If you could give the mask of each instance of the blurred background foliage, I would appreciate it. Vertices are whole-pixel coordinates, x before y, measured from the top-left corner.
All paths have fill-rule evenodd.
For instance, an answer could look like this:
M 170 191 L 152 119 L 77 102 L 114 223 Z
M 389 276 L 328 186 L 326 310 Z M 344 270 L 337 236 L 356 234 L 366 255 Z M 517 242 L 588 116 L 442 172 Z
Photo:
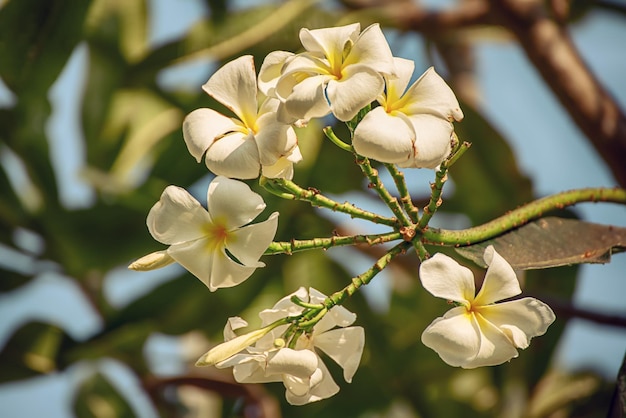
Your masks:
M 0 382 L 4 385 L 82 367 L 81 378 L 74 381 L 70 410 L 78 417 L 181 416 L 266 417 L 599 417 L 607 415 L 615 384 L 590 371 L 566 375 L 550 366 L 552 355 L 570 315 L 560 315 L 549 331 L 509 364 L 469 371 L 449 367 L 419 341 L 422 329 L 447 309 L 444 301 L 434 299 L 417 284 L 417 257 L 410 254 L 393 263 L 388 275 L 392 291 L 388 309 L 372 309 L 372 302 L 358 293 L 346 306 L 358 314 L 358 324 L 366 328 L 366 346 L 362 364 L 352 384 L 341 384 L 341 392 L 331 399 L 296 409 L 285 404 L 282 385 L 242 386 L 234 384 L 229 372 L 191 367 L 197 356 L 220 340 L 227 316 L 241 315 L 255 325 L 256 314 L 299 286 L 312 285 L 328 294 L 344 286 L 354 272 L 340 258 L 318 251 L 264 258 L 267 265 L 239 287 L 212 293 L 183 269 L 168 268 L 165 276 L 123 305 L 106 294 L 107 281 L 136 257 L 161 248 L 146 231 L 145 216 L 168 184 L 190 188 L 201 201 L 211 178 L 203 164 L 196 164 L 185 148 L 180 128 L 183 117 L 195 108 L 218 106 L 197 86 L 191 90 L 157 82 L 166 70 L 195 62 L 208 77 L 218 66 L 240 55 L 253 54 L 258 67 L 267 53 L 276 50 L 298 51 L 298 29 L 334 26 L 359 21 L 362 27 L 379 20 L 388 31 L 399 25 L 393 14 L 382 13 L 375 5 L 406 7 L 408 2 L 363 2 L 285 1 L 235 7 L 229 0 L 204 0 L 208 13 L 178 38 L 156 44 L 150 41 L 150 0 L 11 0 L 0 2 L 0 76 L 14 100 L 0 109 L 0 153 L 4 157 L 0 177 L 0 291 L 9 298 L 42 274 L 53 272 L 72 282 L 101 322 L 99 331 L 80 338 L 47 318 L 27 319 L 11 332 L 0 351 Z M 458 136 L 474 145 L 450 172 L 454 188 L 446 192 L 442 212 L 464 216 L 472 224 L 482 223 L 536 197 L 530 180 L 520 171 L 508 142 L 480 112 L 470 78 L 461 83 L 461 70 L 471 74 L 471 43 L 480 40 L 430 28 L 421 35 L 405 27 L 394 31 L 393 49 L 421 40 L 429 46 L 429 57 L 417 57 L 416 72 L 437 60 L 461 100 L 466 119 L 458 126 Z M 89 200 L 75 206 L 64 201 L 56 161 L 47 126 L 54 111 L 50 91 L 77 47 L 87 49 L 87 73 L 77 78 L 80 145 L 85 160 L 79 177 L 93 191 Z M 346 194 L 365 203 L 372 199 L 357 168 L 347 155 L 322 137 L 319 121 L 298 132 L 305 160 L 296 167 L 295 182 L 338 196 Z M 328 236 L 346 226 L 301 202 L 280 201 L 248 182 L 267 199 L 267 213 L 277 210 L 281 213 L 277 240 Z M 576 267 L 534 271 L 526 275 L 525 294 L 547 298 L 567 307 L 576 283 Z M 147 356 L 146 343 L 155 335 L 180 337 L 175 370 L 165 373 Z M 121 367 L 135 377 L 131 389 L 113 383 L 107 371 Z M 569 19 L 578 19 L 603 2 L 573 1 Z M 364 256 L 374 260 L 381 248 L 357 248 Z M 426 186 L 413 197 L 421 206 L 428 196 Z M 139 273 L 129 273 L 122 280 L 138 280 Z M 145 397 L 142 410 L 132 397 Z M 508 38 L 505 30 L 488 34 Z M 5 411 L 11 417 L 21 416 L 18 411 Z M 338 382 L 338 370 L 328 362 Z M 343 126 L 334 130 L 345 138 Z

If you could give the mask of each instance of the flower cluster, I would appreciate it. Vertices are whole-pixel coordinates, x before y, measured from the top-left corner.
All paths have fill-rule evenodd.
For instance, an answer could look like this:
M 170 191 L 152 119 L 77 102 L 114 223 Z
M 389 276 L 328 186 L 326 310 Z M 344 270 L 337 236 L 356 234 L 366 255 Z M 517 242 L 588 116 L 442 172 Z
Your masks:
M 227 116 L 207 107 L 192 111 L 183 121 L 183 137 L 189 153 L 199 162 L 203 160 L 210 171 L 217 175 L 208 188 L 206 209 L 184 189 L 169 185 L 146 217 L 149 233 L 168 248 L 144 256 L 129 266 L 136 270 L 151 270 L 177 262 L 203 282 L 211 291 L 240 284 L 265 264 L 259 261 L 274 239 L 278 223 L 278 213 L 273 213 L 263 222 L 250 224 L 266 208 L 263 199 L 241 180 L 258 178 L 277 179 L 284 184 L 294 177 L 294 165 L 303 159 L 294 127 L 304 127 L 310 119 L 334 115 L 339 121 L 350 122 L 352 137 L 351 150 L 358 155 L 407 168 L 437 168 L 451 158 L 454 124 L 464 117 L 454 93 L 432 67 L 409 86 L 415 68 L 412 61 L 394 57 L 380 27 L 376 23 L 361 31 L 359 23 L 338 27 L 299 31 L 303 52 L 274 51 L 265 57 L 257 76 L 253 56 L 243 56 L 225 64 L 201 88 L 233 114 Z M 283 382 L 288 403 L 300 405 L 330 397 L 340 390 L 319 355 L 321 351 L 342 367 L 344 379 L 349 383 L 358 368 L 364 346 L 364 329 L 353 325 L 357 316 L 313 288 L 301 288 L 260 313 L 262 328 L 239 336 L 234 332 L 248 324 L 238 316 L 229 319 L 224 330 L 224 343 L 213 348 L 198 360 L 197 366 L 232 367 L 235 380 L 242 383 Z M 423 344 L 435 350 L 447 364 L 468 368 L 500 364 L 518 355 L 517 348 L 527 348 L 530 338 L 543 334 L 555 318 L 548 305 L 531 298 L 497 304 L 493 303 L 521 293 L 514 271 L 490 246 L 484 254 L 489 267 L 482 290 L 475 297 L 472 273 L 441 253 L 421 263 L 420 278 L 424 287 L 435 296 L 453 300 L 459 305 L 431 324 L 422 335 Z M 409 223 L 402 228 L 420 227 Z
M 351 327 L 357 316 L 341 306 L 335 306 L 307 332 L 294 336 L 295 340 L 287 345 L 284 337 L 290 326 L 289 324 L 281 324 L 280 319 L 297 317 L 302 314 L 305 308 L 293 302 L 294 297 L 311 305 L 320 304 L 326 299 L 325 295 L 313 288 L 306 289 L 302 287 L 295 292 L 278 301 L 273 308 L 264 310 L 259 314 L 264 328 L 239 336 L 233 332 L 237 329 L 248 325 L 244 320 L 238 317 L 230 318 L 224 330 L 225 343 L 217 346 L 201 357 L 196 364 L 200 366 L 213 365 L 219 368 L 233 367 L 233 373 L 236 381 L 242 383 L 283 382 L 286 389 L 286 400 L 293 405 L 301 405 L 331 397 L 340 390 L 319 355 L 318 350 L 324 353 L 342 367 L 344 379 L 350 383 L 359 365 L 364 346 L 364 331 L 362 327 Z

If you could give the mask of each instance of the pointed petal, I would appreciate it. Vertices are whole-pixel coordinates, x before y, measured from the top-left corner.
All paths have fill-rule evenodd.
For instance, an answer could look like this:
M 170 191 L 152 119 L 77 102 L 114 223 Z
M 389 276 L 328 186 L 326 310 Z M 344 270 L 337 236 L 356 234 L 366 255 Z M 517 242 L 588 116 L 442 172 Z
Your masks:
M 404 105 L 402 111 L 408 114 L 413 114 L 424 113 L 436 115 L 446 119 L 459 121 L 463 119 L 463 114 L 460 108 L 458 101 L 450 88 L 440 76 L 435 71 L 431 66 L 407 91 L 403 97 Z
M 254 65 L 254 58 L 250 55 L 246 55 L 229 62 L 216 71 L 203 88 L 206 92 L 232 111 L 245 123 L 248 128 L 253 128 L 257 114 L 257 94 L 256 73 Z
M 213 143 L 206 153 L 205 162 L 208 168 L 215 174 L 233 178 L 246 179 L 250 179 L 258 177 L 260 171 L 260 167 L 258 149 L 252 134 L 245 135 L 241 133 L 234 133 L 225 136 Z
M 219 288 L 224 288 L 233 287 L 241 283 L 250 277 L 258 267 L 264 267 L 264 264 L 259 262 L 248 266 L 244 266 L 234 261 L 222 251 L 215 253 L 212 267 L 211 278 L 209 285 L 209 289 L 213 291 Z
M 441 253 L 438 253 L 429 259 L 421 263 L 419 274 L 420 279 L 424 288 L 433 295 L 437 297 L 462 303 L 468 305 L 474 298 L 475 286 L 472 272 L 467 268 L 459 264 L 454 260 L 448 256 Z
M 210 251 L 214 246 L 207 237 L 193 241 L 173 245 L 168 248 L 168 254 L 182 266 L 206 285 L 212 291 L 216 290 L 210 284 L 212 267 L 215 255 L 215 251 Z
M 312 350 L 295 350 L 288 348 L 284 348 L 269 354 L 266 367 L 266 374 L 285 374 L 304 379 L 308 379 L 315 371 L 318 367 L 318 357 Z
M 230 233 L 227 238 L 225 244 L 228 251 L 244 265 L 255 265 L 273 240 L 278 226 L 278 212 L 273 212 L 266 221 L 245 226 Z
M 262 166 L 262 176 L 269 178 L 283 178 L 289 180 L 293 179 L 294 169 L 293 164 L 298 162 L 302 160 L 302 156 L 300 152 L 299 147 L 296 146 L 292 152 L 292 153 L 285 157 L 281 157 L 276 163 L 272 165 Z
M 479 351 L 475 358 L 460 366 L 467 369 L 488 366 L 493 366 L 501 364 L 510 360 L 518 356 L 518 352 L 506 335 L 499 329 L 480 315 L 476 315 L 476 319 L 481 331 L 481 343 Z
M 202 157 L 209 147 L 218 139 L 231 132 L 237 132 L 243 130 L 241 126 L 231 119 L 211 109 L 201 108 L 193 111 L 185 117 L 182 128 L 184 140 L 190 154 L 195 158 L 197 162 L 201 161 Z
M 353 65 L 343 70 L 343 78 L 340 80 L 329 80 L 326 92 L 332 112 L 338 119 L 345 122 L 351 120 L 364 107 L 374 101 L 384 88 L 384 78 L 377 72 L 364 65 Z
M 385 94 L 387 103 L 395 103 L 402 97 L 412 77 L 414 70 L 414 61 L 402 58 L 394 57 L 393 60 L 395 68 L 396 74 L 395 78 L 392 77 L 386 78 L 386 92 Z
M 379 24 L 372 24 L 362 31 L 359 37 L 352 47 L 344 62 L 344 68 L 354 64 L 365 65 L 380 73 L 387 74 L 394 74 L 395 70 L 393 58 L 391 50 Z
M 280 122 L 276 120 L 276 114 L 265 114 L 258 119 L 259 130 L 255 137 L 258 148 L 260 161 L 261 165 L 272 165 L 276 163 L 278 159 L 289 154 L 297 144 L 297 138 L 294 129 L 289 125 Z
M 261 92 L 268 96 L 272 96 L 277 82 L 282 74 L 282 71 L 285 64 L 290 58 L 294 57 L 294 53 L 283 51 L 273 51 L 266 56 L 259 71 L 258 80 L 258 87 Z
M 211 223 L 208 212 L 201 206 L 199 202 L 188 193 L 185 189 L 175 186 L 168 186 L 162 194 L 159 201 L 151 209 L 147 217 L 147 224 L 149 231 L 154 238 L 158 241 L 165 244 L 175 244 L 198 239 L 204 235 L 204 226 Z
M 314 343 L 315 347 L 320 349 L 342 367 L 345 381 L 350 383 L 359 366 L 365 342 L 364 329 L 361 327 L 350 327 L 346 328 L 335 329 L 314 337 Z
M 229 359 L 230 358 L 253 344 L 270 331 L 268 328 L 263 328 L 236 337 L 226 341 L 225 342 L 214 347 L 198 359 L 195 365 L 198 366 L 206 366 L 215 365 Z
M 322 361 L 320 359 L 319 363 L 319 367 L 311 377 L 309 384 L 310 390 L 302 396 L 298 396 L 288 390 L 286 392 L 286 400 L 293 405 L 302 405 L 326 399 L 334 395 L 339 392 L 339 388 L 333 379 L 330 373 Z
M 405 163 L 400 164 L 402 167 L 423 168 L 429 168 L 433 169 L 440 165 L 450 153 L 451 149 L 451 138 L 453 130 L 452 123 L 447 120 L 436 116 L 425 114 L 413 115 L 408 118 L 413 126 L 415 134 L 414 151 L 412 158 Z
M 292 90 L 284 102 L 285 109 L 289 115 L 296 119 L 309 119 L 318 117 L 322 117 L 330 113 L 330 109 L 324 93 L 324 86 L 326 82 L 331 77 L 326 75 L 318 75 L 309 77 L 294 85 Z M 282 80 L 278 83 L 278 89 L 280 89 Z
M 481 331 L 473 316 L 463 307 L 455 307 L 449 311 L 442 317 L 435 319 L 426 329 L 422 334 L 421 339 L 424 345 L 436 351 L 443 361 L 452 366 L 456 367 L 465 365 L 472 361 L 478 354 L 481 344 Z
M 485 249 L 484 256 L 485 263 L 489 266 L 481 289 L 477 295 L 475 301 L 476 305 L 482 306 L 515 296 L 521 293 L 519 282 L 513 269 L 507 261 L 495 251 L 494 246 L 489 246 Z
M 507 336 L 515 347 L 525 349 L 529 344 L 531 338 L 542 335 L 546 332 L 548 327 L 554 322 L 555 318 L 554 313 L 548 305 L 534 298 L 525 298 L 517 300 L 486 306 L 480 308 L 480 313 L 487 320 L 503 331 Z
M 352 145 L 357 153 L 366 157 L 374 159 L 381 162 L 390 163 L 399 163 L 406 162 L 413 155 L 413 146 L 415 135 L 413 128 L 408 119 L 401 114 L 395 115 L 391 115 L 385 112 L 382 106 L 374 109 L 367 114 L 365 116 L 357 126 L 355 131 Z
M 344 49 L 347 43 L 353 44 L 357 41 L 360 30 L 360 23 L 355 23 L 349 25 L 337 27 L 325 28 L 310 30 L 305 28 L 301 29 L 299 36 L 302 44 L 307 51 L 317 53 L 324 54 L 332 65 L 342 63 Z
M 261 196 L 251 190 L 246 183 L 221 176 L 217 176 L 209 185 L 207 195 L 207 200 L 208 210 L 212 219 L 219 220 L 225 225 L 228 230 L 233 230 L 249 223 L 259 215 L 264 210 L 266 206 Z

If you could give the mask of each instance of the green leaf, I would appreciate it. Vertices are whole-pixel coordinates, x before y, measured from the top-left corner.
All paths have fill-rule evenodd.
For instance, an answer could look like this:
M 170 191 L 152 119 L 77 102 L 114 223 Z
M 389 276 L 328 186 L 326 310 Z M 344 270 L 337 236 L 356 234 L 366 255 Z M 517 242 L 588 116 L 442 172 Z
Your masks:
M 73 409 L 76 417 L 83 418 L 87 418 L 106 417 L 110 418 L 125 417 L 135 417 L 136 415 L 127 401 L 103 374 L 95 373 L 83 382 L 77 392 L 73 402 Z
M 26 378 L 53 371 L 57 369 L 57 356 L 62 345 L 64 338 L 68 338 L 61 328 L 42 322 L 30 322 L 21 326 L 11 337 L 0 353 L 0 383 Z
M 515 269 L 538 269 L 584 263 L 608 263 L 612 253 L 626 250 L 626 228 L 590 223 L 577 220 L 552 217 L 548 217 L 530 223 L 499 237 L 466 247 L 455 249 L 459 254 L 481 266 L 486 266 L 482 258 L 485 248 L 491 244 Z

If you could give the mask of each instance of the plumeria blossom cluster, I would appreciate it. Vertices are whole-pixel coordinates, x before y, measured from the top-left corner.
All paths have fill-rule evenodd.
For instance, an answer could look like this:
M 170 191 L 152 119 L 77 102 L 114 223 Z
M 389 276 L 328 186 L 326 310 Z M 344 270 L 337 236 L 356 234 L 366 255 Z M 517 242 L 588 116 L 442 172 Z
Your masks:
M 381 28 L 376 23 L 362 30 L 358 23 L 344 26 L 300 31 L 302 52 L 274 51 L 265 58 L 257 75 L 253 56 L 244 56 L 224 64 L 201 88 L 229 111 L 229 116 L 208 108 L 195 109 L 184 119 L 182 132 L 189 153 L 216 175 L 208 187 L 206 210 L 187 190 L 169 185 L 146 217 L 149 233 L 168 248 L 148 254 L 130 265 L 133 270 L 152 270 L 177 262 L 204 283 L 210 291 L 239 285 L 265 264 L 259 260 L 264 254 L 289 253 L 300 250 L 366 242 L 371 245 L 394 240 L 401 241 L 372 267 L 341 290 L 327 296 L 313 288 L 301 288 L 260 313 L 261 327 L 242 335 L 235 332 L 248 324 L 240 317 L 229 318 L 224 330 L 224 341 L 199 358 L 197 365 L 232 369 L 235 380 L 242 383 L 283 382 L 288 402 L 298 406 L 335 395 L 340 389 L 319 355 L 323 353 L 343 368 L 344 381 L 350 382 L 358 369 L 365 344 L 364 328 L 353 325 L 357 316 L 341 306 L 344 300 L 372 279 L 394 257 L 413 247 L 422 261 L 419 274 L 423 287 L 435 296 L 453 301 L 458 305 L 436 320 L 423 332 L 422 341 L 450 365 L 468 368 L 501 364 L 519 355 L 517 350 L 526 348 L 532 338 L 543 334 L 556 317 L 547 305 L 531 297 L 495 304 L 522 292 L 512 267 L 490 246 L 483 255 L 489 267 L 483 286 L 476 296 L 472 272 L 441 252 L 430 258 L 420 238 L 441 201 L 441 192 L 448 167 L 469 147 L 456 139 L 453 123 L 464 118 L 455 94 L 433 68 L 428 69 L 413 83 L 414 62 L 393 56 Z M 294 165 L 303 159 L 294 127 L 303 127 L 312 119 L 332 115 L 350 126 L 351 144 L 339 140 L 331 130 L 324 133 L 340 148 L 353 153 L 366 178 L 395 215 L 389 219 L 325 197 L 312 188 L 304 189 L 293 183 Z M 274 242 L 279 213 L 271 213 L 264 222 L 252 223 L 266 208 L 263 198 L 240 180 L 259 178 L 260 185 L 282 198 L 303 200 L 393 227 L 393 232 L 372 237 L 335 237 L 308 241 Z M 437 169 L 430 202 L 420 218 L 395 167 Z M 368 159 L 385 163 L 397 180 L 403 206 L 385 190 Z

